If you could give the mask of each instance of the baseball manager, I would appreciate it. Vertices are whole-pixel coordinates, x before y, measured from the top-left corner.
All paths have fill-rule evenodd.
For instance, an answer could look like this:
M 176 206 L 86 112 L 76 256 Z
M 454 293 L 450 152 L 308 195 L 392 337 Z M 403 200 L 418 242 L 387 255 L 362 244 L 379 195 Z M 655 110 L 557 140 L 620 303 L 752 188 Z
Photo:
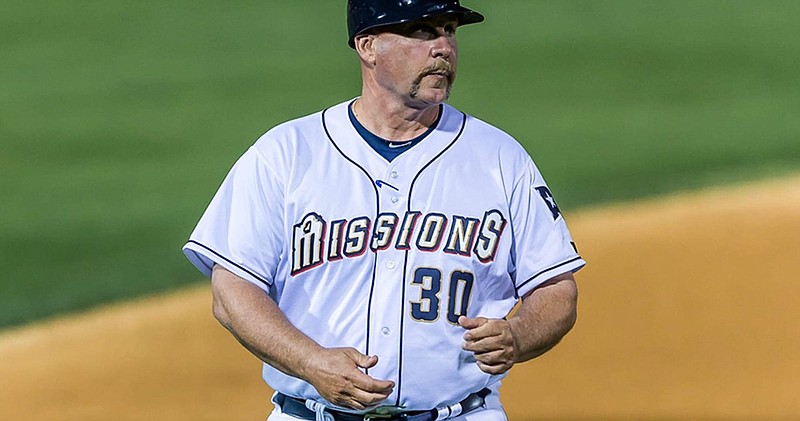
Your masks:
M 251 352 L 263 361 L 263 378 L 275 391 L 270 421 L 291 420 L 505 420 L 498 393 L 502 378 L 514 364 L 532 359 L 551 349 L 574 326 L 578 291 L 572 274 L 584 266 L 554 198 L 538 169 L 521 145 L 507 133 L 446 104 L 459 64 L 456 33 L 463 26 L 484 21 L 484 16 L 461 5 L 458 0 L 349 0 L 348 7 L 349 44 L 360 62 L 363 83 L 360 95 L 317 113 L 275 126 L 255 142 L 233 166 L 184 247 L 184 254 L 212 280 L 214 316 Z

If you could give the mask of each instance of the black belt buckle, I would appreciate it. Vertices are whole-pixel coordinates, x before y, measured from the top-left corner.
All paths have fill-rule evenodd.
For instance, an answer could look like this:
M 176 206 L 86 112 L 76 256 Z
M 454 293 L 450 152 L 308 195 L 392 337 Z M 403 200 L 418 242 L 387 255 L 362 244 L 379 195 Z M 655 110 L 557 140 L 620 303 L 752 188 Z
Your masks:
M 379 407 L 372 412 L 367 413 L 363 414 L 363 419 L 367 421 L 375 419 L 376 420 L 386 419 L 401 420 L 405 420 L 408 415 L 398 408 Z
M 365 421 L 376 419 L 380 420 L 381 419 L 391 419 L 394 417 L 396 417 L 400 419 L 405 419 L 405 414 L 392 414 L 388 413 L 384 414 L 374 413 L 365 413 L 363 416 Z

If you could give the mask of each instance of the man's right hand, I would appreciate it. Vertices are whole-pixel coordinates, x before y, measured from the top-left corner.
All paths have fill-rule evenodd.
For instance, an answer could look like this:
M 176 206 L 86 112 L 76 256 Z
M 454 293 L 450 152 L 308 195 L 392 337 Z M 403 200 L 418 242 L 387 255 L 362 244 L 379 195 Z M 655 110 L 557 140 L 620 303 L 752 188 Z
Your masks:
M 323 348 L 300 331 L 290 323 L 272 298 L 259 288 L 216 264 L 212 276 L 213 309 L 215 317 L 251 352 L 261 360 L 288 375 L 300 378 L 312 384 L 325 399 L 339 406 L 360 410 L 379 404 L 393 392 L 394 382 L 374 379 L 360 370 L 374 367 L 378 362 L 378 356 L 365 356 L 353 348 Z
M 377 405 L 387 398 L 392 393 L 395 383 L 391 381 L 374 379 L 360 370 L 374 367 L 378 362 L 378 356 L 366 356 L 353 348 L 328 348 L 309 357 L 303 377 L 313 385 L 324 398 L 335 405 L 360 410 Z

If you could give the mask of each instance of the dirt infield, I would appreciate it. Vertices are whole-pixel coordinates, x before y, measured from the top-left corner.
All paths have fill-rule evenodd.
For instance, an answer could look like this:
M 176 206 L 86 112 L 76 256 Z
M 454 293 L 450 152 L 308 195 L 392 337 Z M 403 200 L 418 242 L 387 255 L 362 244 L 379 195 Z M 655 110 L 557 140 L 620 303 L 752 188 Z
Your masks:
M 571 231 L 590 265 L 578 275 L 580 294 L 579 320 L 574 330 L 554 351 L 534 361 L 516 366 L 501 390 L 511 420 L 705 420 L 800 420 L 800 283 L 795 281 L 800 271 L 800 176 L 779 181 L 678 196 L 639 204 L 614 206 L 567 215 Z M 0 334 L 0 420 L 264 420 L 269 409 L 269 390 L 260 382 L 259 363 L 236 343 L 210 316 L 210 290 L 205 286 L 113 306 Z

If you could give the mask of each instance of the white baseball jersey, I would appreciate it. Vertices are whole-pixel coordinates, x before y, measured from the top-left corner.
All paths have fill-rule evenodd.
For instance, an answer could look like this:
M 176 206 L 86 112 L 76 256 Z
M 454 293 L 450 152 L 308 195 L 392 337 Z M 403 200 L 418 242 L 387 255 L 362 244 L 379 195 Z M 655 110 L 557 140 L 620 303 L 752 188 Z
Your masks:
M 486 374 L 479 369 L 472 353 L 461 350 L 465 329 L 456 324 L 459 316 L 501 318 L 507 315 L 519 298 L 553 276 L 580 269 L 585 263 L 577 252 L 563 219 L 539 171 L 521 145 L 505 132 L 443 104 L 437 128 L 420 142 L 389 162 L 366 143 L 348 118 L 348 102 L 278 126 L 263 135 L 233 166 L 183 250 L 193 264 L 208 276 L 215 262 L 269 293 L 292 324 L 324 347 L 353 347 L 367 355 L 377 355 L 380 362 L 366 373 L 375 378 L 395 381 L 395 389 L 385 404 L 413 410 L 425 410 L 457 402 L 471 393 L 499 382 L 502 376 Z M 287 395 L 326 403 L 311 385 L 264 364 L 263 377 L 271 387 Z

